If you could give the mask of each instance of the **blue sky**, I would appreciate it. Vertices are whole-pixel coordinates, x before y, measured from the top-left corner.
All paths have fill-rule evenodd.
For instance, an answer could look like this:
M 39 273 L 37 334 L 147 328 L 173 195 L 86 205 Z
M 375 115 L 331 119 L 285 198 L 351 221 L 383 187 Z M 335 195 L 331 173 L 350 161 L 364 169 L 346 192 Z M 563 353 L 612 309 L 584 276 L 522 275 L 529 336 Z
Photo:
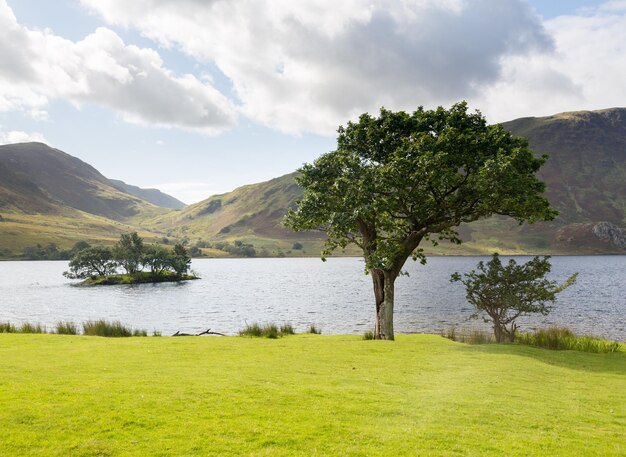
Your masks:
M 145 187 L 157 187 L 188 203 L 243 185 L 286 174 L 334 147 L 336 127 L 364 111 L 374 112 L 380 107 L 409 110 L 419 105 L 430 107 L 466 99 L 494 122 L 532 115 L 546 115 L 562 111 L 626 105 L 622 76 L 626 68 L 626 1 L 538 0 L 459 0 L 408 2 L 350 0 L 345 2 L 269 0 L 263 1 L 137 0 L 129 3 L 122 0 L 0 0 L 0 119 L 0 143 L 40 139 L 90 163 L 107 176 Z

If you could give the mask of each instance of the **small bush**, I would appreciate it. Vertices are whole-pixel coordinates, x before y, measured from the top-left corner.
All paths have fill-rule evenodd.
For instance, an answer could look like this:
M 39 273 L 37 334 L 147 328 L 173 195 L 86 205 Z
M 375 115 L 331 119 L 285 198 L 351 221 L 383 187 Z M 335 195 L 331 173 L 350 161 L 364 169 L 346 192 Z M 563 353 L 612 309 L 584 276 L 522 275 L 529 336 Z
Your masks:
M 90 336 L 117 337 L 129 337 L 133 335 L 133 333 L 131 329 L 122 325 L 120 321 L 109 322 L 101 319 L 101 320 L 89 321 L 83 322 L 83 334 Z
M 74 322 L 70 321 L 60 321 L 56 323 L 55 329 L 55 333 L 59 334 L 72 335 L 77 335 L 79 332 L 78 326 Z
M 322 334 L 321 329 L 319 329 L 313 324 L 312 324 L 309 326 L 308 333 L 315 334 Z
M 0 322 L 0 333 L 17 333 L 17 329 L 14 324 L 13 324 L 9 322 Z
M 38 333 L 36 334 L 46 333 L 46 328 L 40 324 L 39 323 L 35 324 L 32 324 L 28 322 L 25 323 L 23 323 L 19 329 L 20 334 L 21 333 L 27 333 L 31 334 Z
M 262 325 L 258 323 L 254 323 L 252 324 L 246 324 L 245 328 L 239 331 L 239 336 L 260 337 L 264 337 L 274 339 L 287 335 L 295 333 L 291 324 L 284 324 L 279 328 L 276 324 L 270 323 Z
M 163 334 L 159 331 L 155 330 L 153 330 L 152 335 L 154 337 L 161 337 L 162 335 Z
M 374 333 L 371 331 L 366 331 L 363 336 L 363 340 L 374 340 Z
M 289 323 L 286 323 L 280 326 L 280 331 L 281 335 L 294 335 L 295 333 L 293 326 Z
M 144 329 L 136 329 L 132 331 L 132 336 L 137 337 L 147 337 L 147 331 Z
M 555 327 L 551 327 L 546 329 L 539 329 L 532 333 L 520 333 L 515 340 L 516 343 L 522 344 L 554 350 L 574 350 L 593 353 L 609 353 L 618 351 L 620 346 L 619 342 L 609 341 L 589 336 L 577 336 L 569 328 Z
M 458 342 L 469 344 L 482 344 L 495 343 L 496 341 L 494 336 L 490 333 L 478 330 L 472 330 L 461 332 L 457 332 L 456 328 L 452 327 L 446 331 L 442 332 L 442 336 L 448 339 Z
M 242 336 L 259 337 L 263 336 L 263 330 L 260 324 L 256 323 L 252 323 L 254 324 L 245 324 L 247 325 L 243 329 L 239 331 L 239 335 Z

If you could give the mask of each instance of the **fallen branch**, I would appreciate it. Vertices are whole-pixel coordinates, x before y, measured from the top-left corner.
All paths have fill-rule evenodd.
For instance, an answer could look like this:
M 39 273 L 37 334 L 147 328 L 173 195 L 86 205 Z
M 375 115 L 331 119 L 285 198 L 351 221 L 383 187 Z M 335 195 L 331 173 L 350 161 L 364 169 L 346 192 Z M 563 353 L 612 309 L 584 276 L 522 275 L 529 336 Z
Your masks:
M 174 334 L 171 336 L 196 336 L 209 335 L 213 335 L 226 336 L 225 334 L 217 332 L 214 332 L 210 331 L 210 328 L 205 331 L 201 332 L 197 334 L 182 333 L 178 331 Z

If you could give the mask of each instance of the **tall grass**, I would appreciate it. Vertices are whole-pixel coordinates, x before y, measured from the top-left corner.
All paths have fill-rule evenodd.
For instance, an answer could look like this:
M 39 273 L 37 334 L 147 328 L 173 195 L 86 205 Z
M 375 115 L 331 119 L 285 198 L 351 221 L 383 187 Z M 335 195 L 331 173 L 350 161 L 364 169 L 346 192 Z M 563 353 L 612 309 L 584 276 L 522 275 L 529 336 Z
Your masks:
M 481 344 L 496 343 L 495 338 L 493 334 L 489 332 L 478 330 L 473 330 L 459 331 L 453 327 L 445 331 L 442 331 L 442 335 L 443 337 L 451 340 L 468 344 Z
M 124 326 L 120 321 L 108 321 L 101 319 L 100 320 L 90 321 L 92 320 L 86 321 L 82 324 L 83 328 L 83 334 L 90 336 L 117 337 L 128 337 L 133 336 L 132 328 Z
M 0 333 L 17 333 L 18 331 L 15 325 L 7 321 L 8 322 L 0 322 Z
M 308 332 L 306 333 L 317 334 L 322 334 L 321 329 L 317 328 L 314 324 L 311 324 L 309 327 Z
M 74 322 L 70 321 L 58 321 L 55 326 L 55 333 L 59 334 L 70 335 L 77 335 L 79 332 L 78 326 Z
M 589 336 L 579 336 L 575 334 L 568 328 L 556 327 L 552 327 L 544 329 L 539 329 L 531 333 L 520 333 L 516 335 L 515 343 L 555 350 L 573 350 L 594 353 L 609 353 L 618 351 L 620 347 L 620 343 L 613 341 L 609 341 Z
M 291 323 L 285 323 L 281 325 L 279 330 L 282 335 L 291 335 L 295 334 L 295 331 Z
M 47 333 L 45 326 L 42 326 L 42 325 L 38 323 L 34 324 L 28 323 L 30 322 L 24 322 L 19 329 L 20 334 L 21 333 L 36 333 L 40 334 L 43 333 Z
M 291 324 L 285 323 L 279 327 L 273 323 L 262 324 L 256 323 L 248 324 L 238 332 L 240 336 L 257 337 L 263 337 L 273 339 L 288 335 L 292 335 L 295 334 L 294 328 Z

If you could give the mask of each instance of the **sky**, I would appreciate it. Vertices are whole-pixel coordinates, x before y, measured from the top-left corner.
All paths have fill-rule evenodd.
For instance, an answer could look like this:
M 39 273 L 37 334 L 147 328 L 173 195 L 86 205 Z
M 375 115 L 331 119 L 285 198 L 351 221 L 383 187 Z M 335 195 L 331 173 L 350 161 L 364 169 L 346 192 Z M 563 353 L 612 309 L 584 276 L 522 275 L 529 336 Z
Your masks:
M 381 108 L 411 111 L 420 106 L 432 108 L 466 100 L 494 123 L 526 116 L 543 116 L 565 111 L 626 106 L 626 0 L 341 0 L 177 0 L 0 0 L 0 144 L 39 140 L 88 162 L 108 177 L 143 187 L 156 187 L 190 204 L 246 184 L 281 176 L 335 148 L 337 127 L 365 112 L 375 113 Z

